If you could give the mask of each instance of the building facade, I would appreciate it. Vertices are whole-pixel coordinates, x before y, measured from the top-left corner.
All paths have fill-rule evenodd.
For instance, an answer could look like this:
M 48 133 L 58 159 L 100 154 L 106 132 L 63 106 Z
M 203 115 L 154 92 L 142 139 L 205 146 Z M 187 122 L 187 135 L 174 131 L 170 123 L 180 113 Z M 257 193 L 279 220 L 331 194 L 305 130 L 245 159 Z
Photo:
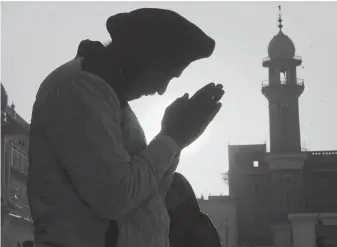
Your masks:
M 33 240 L 33 226 L 30 214 L 26 187 L 28 171 L 29 124 L 25 121 L 16 113 L 14 105 L 8 107 L 8 97 L 2 83 L 1 85 L 1 171 L 1 211 L 2 216 L 1 229 L 1 246 L 6 247 L 13 247 L 22 246 L 23 241 Z
M 262 83 L 262 93 L 269 102 L 270 140 L 270 151 L 268 151 L 265 144 L 229 146 L 229 170 L 228 175 L 230 196 L 236 198 L 237 228 L 238 246 L 315 247 L 317 237 L 323 237 L 325 242 L 337 246 L 337 151 L 306 151 L 301 148 L 301 141 L 299 119 L 299 98 L 305 89 L 304 80 L 297 78 L 296 69 L 302 62 L 301 57 L 296 56 L 294 43 L 283 31 L 281 15 L 279 21 L 279 31 L 270 42 L 268 49 L 268 57 L 264 59 L 262 65 L 268 70 L 269 80 Z
M 203 198 L 197 200 L 198 201 L 201 211 L 207 214 L 213 223 L 217 230 L 223 243 L 223 247 L 237 247 L 237 229 L 236 222 L 237 224 L 236 213 L 236 207 L 234 198 L 227 196 L 209 196 L 207 200 Z

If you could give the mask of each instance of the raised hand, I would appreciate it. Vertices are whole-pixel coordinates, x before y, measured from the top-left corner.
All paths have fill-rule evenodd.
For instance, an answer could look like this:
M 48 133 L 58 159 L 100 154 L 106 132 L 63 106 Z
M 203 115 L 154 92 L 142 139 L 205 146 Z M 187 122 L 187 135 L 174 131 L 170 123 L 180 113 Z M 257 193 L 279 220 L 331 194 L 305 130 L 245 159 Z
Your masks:
M 196 92 L 194 96 L 189 99 L 187 94 L 173 102 L 166 110 L 162 122 L 162 128 L 161 133 L 166 134 L 175 139 L 182 149 L 188 146 L 196 140 L 205 130 L 211 121 L 212 121 L 219 111 L 222 105 L 218 102 L 224 94 L 221 84 L 215 85 L 214 83 L 210 83 Z

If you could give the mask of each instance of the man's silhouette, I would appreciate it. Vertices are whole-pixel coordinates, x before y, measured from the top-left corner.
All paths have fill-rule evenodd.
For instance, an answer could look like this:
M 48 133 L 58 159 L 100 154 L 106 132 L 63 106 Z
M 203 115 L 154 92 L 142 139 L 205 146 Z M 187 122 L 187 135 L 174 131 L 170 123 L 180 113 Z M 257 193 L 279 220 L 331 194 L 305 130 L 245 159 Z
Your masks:
M 176 100 L 165 110 L 160 133 L 148 144 L 145 139 L 142 129 L 128 102 L 144 96 L 156 93 L 163 94 L 172 78 L 178 77 L 191 62 L 211 56 L 216 43 L 197 27 L 173 11 L 157 9 L 141 9 L 109 17 L 107 24 L 107 29 L 111 37 L 111 42 L 106 46 L 97 41 L 85 41 L 80 44 L 77 57 L 53 71 L 40 86 L 33 108 L 30 133 L 28 192 L 30 207 L 35 229 L 35 246 L 40 247 L 54 246 L 75 247 L 99 247 L 116 245 L 122 247 L 169 247 L 169 219 L 164 200 L 177 167 L 181 150 L 188 146 L 200 136 L 221 108 L 219 101 L 224 93 L 221 85 L 209 84 L 200 90 L 190 99 L 188 93 Z

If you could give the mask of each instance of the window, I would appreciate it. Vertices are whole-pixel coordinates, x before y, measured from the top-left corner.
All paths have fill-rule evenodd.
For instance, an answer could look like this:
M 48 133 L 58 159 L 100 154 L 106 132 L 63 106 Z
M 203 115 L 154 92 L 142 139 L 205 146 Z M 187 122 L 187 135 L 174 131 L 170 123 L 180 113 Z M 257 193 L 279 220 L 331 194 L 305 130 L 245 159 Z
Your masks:
M 19 181 L 14 178 L 12 178 L 11 181 L 11 196 L 12 200 L 19 202 L 21 204 L 28 205 L 28 202 L 27 189 L 25 184 Z
M 23 140 L 19 140 L 18 142 L 20 146 L 24 147 L 25 145 L 25 144 Z
M 18 184 L 18 183 L 16 179 L 12 178 L 11 181 L 11 198 L 14 200 L 18 200 L 19 195 L 18 194 L 18 189 L 19 191 Z
M 17 158 L 18 160 L 17 152 L 13 149 L 12 155 L 12 159 L 11 166 L 15 168 L 17 168 Z
M 23 187 L 21 182 L 18 182 L 18 195 L 20 199 L 22 196 L 22 187 Z
M 21 171 L 23 170 L 23 158 L 19 153 L 18 155 L 18 170 Z
M 12 161 L 11 166 L 23 173 L 26 174 L 28 174 L 28 158 L 23 153 L 19 152 L 13 148 L 12 155 Z
M 27 159 L 24 159 L 24 174 L 26 174 L 27 176 L 28 172 L 28 163 Z
M 286 83 L 286 79 L 287 79 L 285 71 L 283 72 L 281 72 L 280 75 L 280 80 L 281 84 L 285 84 Z
M 11 181 L 10 185 L 11 189 L 11 190 L 15 190 L 16 186 L 16 180 L 12 178 Z
M 21 155 L 19 156 L 21 156 L 20 159 L 20 171 L 23 172 L 24 172 L 25 161 L 25 157 Z
M 253 161 L 253 166 L 255 167 L 259 167 L 259 161 Z
M 24 157 L 24 172 L 27 176 L 28 172 L 29 162 L 27 157 Z

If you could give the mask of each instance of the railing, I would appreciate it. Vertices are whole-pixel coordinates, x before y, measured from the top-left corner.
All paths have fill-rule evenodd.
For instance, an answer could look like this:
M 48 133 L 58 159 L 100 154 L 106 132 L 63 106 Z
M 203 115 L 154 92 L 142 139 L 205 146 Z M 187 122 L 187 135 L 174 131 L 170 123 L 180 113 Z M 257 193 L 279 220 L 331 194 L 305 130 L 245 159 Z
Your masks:
M 262 86 L 263 88 L 269 86 L 269 81 L 267 80 L 263 80 L 262 82 Z
M 316 151 L 312 152 L 309 152 L 307 153 L 313 156 L 324 156 L 337 155 L 337 151 Z
M 281 78 L 280 80 L 280 84 L 283 85 L 287 84 L 290 85 L 293 83 L 289 83 L 286 78 Z M 304 79 L 301 79 L 297 78 L 296 80 L 296 84 L 303 87 L 304 85 Z M 265 87 L 270 86 L 270 84 L 268 80 L 264 80 L 262 81 L 262 85 L 263 89 Z M 279 83 L 275 83 L 275 85 L 279 85 Z
M 298 61 L 302 61 L 302 57 L 297 55 L 296 54 L 293 58 L 293 59 Z M 267 62 L 273 60 L 269 57 L 265 57 L 264 59 L 263 57 L 263 62 Z
M 297 84 L 301 86 L 304 86 L 304 79 L 301 79 L 297 78 Z
M 271 60 L 271 58 L 269 57 L 265 57 L 264 59 L 263 57 L 263 62 L 266 62 Z
M 279 151 L 273 151 L 276 153 L 281 154 L 285 154 L 290 152 L 287 151 L 283 151 L 285 152 Z M 303 147 L 299 150 L 302 152 L 303 152 L 307 153 L 308 151 L 308 149 Z M 266 153 L 271 153 L 271 149 L 269 147 L 267 150 L 266 148 Z
M 296 55 L 292 58 L 299 61 L 302 61 L 302 57 L 297 55 Z

